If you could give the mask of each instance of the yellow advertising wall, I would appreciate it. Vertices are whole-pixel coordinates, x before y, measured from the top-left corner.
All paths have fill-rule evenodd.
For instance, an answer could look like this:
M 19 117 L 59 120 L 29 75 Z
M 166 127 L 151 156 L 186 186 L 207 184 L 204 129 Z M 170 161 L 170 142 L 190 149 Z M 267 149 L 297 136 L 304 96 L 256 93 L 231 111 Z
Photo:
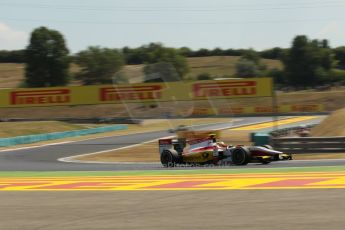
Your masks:
M 10 89 L 0 90 L 0 107 L 26 107 L 47 106 L 70 105 L 100 104 L 123 103 L 155 102 L 172 101 L 207 100 L 253 97 L 272 97 L 272 80 L 269 78 L 254 78 L 252 79 L 210 81 L 186 82 L 152 83 L 125 85 L 77 86 L 67 87 L 63 87 L 16 89 Z

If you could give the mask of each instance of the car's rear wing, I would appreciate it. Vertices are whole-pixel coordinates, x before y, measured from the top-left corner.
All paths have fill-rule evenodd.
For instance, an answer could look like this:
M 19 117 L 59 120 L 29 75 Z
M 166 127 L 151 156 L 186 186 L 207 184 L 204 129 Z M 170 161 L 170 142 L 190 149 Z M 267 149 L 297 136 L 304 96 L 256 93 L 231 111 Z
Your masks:
M 159 142 L 159 153 L 161 154 L 164 150 L 168 149 L 168 150 L 172 149 L 176 150 L 179 154 L 182 154 L 183 150 L 186 146 L 186 139 L 184 138 L 161 138 L 163 139 L 159 139 L 158 144 Z
M 161 154 L 164 150 L 168 149 L 172 149 L 173 147 L 173 138 L 162 138 L 164 139 L 160 139 L 158 140 L 159 146 L 159 153 Z
M 177 152 L 181 154 L 186 146 L 187 142 L 190 145 L 194 145 L 198 143 L 203 142 L 211 137 L 209 136 L 213 134 L 217 137 L 218 139 L 220 135 L 220 131 L 208 130 L 203 130 L 201 131 L 178 131 L 177 133 L 177 137 L 173 138 L 169 137 L 167 138 L 163 138 L 158 140 L 159 148 L 159 153 L 161 154 L 164 150 L 168 149 L 173 149 L 177 151 Z

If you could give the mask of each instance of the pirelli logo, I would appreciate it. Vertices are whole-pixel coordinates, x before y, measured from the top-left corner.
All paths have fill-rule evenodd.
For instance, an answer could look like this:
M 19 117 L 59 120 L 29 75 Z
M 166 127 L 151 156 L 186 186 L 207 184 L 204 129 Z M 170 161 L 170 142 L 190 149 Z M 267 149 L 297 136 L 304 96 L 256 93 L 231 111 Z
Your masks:
M 271 106 L 258 106 L 260 107 L 255 107 L 254 110 L 255 113 L 270 113 L 275 112 L 275 108 Z M 276 110 L 278 111 L 279 108 L 277 106 Z
M 124 100 L 130 101 L 133 100 L 133 101 L 138 100 L 153 100 L 162 98 L 162 94 L 161 90 L 163 89 L 163 85 L 149 85 L 145 86 L 134 86 L 112 87 L 100 88 L 100 100 L 103 102 L 119 101 Z
M 71 101 L 71 97 L 70 93 L 71 93 L 69 89 L 52 89 L 48 90 L 34 90 L 18 91 L 14 91 L 10 93 L 10 104 L 13 105 L 32 105 L 53 104 L 63 104 L 70 103 Z
M 241 114 L 245 113 L 245 108 L 243 107 L 230 107 L 232 108 L 222 107 L 224 108 L 219 108 L 218 111 L 219 114 Z
M 222 97 L 245 96 L 253 96 L 257 94 L 257 82 L 255 81 L 228 81 L 224 82 L 220 82 L 202 83 L 197 83 L 193 85 L 193 94 L 195 98 L 216 97 Z
M 293 105 L 291 108 L 292 112 L 314 112 L 322 110 L 319 105 L 315 104 L 313 105 Z

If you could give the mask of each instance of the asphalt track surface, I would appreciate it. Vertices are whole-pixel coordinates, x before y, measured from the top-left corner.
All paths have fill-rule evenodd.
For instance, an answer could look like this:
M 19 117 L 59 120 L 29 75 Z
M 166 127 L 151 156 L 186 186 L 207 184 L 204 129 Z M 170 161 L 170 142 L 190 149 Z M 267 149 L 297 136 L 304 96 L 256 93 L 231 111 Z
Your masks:
M 160 229 L 218 229 L 273 230 L 277 229 L 288 230 L 293 229 L 297 230 L 311 229 L 315 230 L 332 229 L 336 230 L 344 229 L 345 224 L 344 213 L 345 207 L 343 189 L 316 189 L 310 190 L 304 189 L 288 190 L 252 190 L 214 191 L 93 191 L 46 192 L 26 191 L 1 191 L 0 196 L 0 229 L 13 230 L 21 229 L 32 230 L 44 229 L 49 230 L 57 230 L 64 229 L 73 230 L 96 229 L 108 230 L 119 229 L 145 229 L 149 230 Z M 163 169 L 159 164 L 84 164 L 57 162 L 59 158 L 119 148 L 170 135 L 163 131 L 147 133 L 96 139 L 36 148 L 0 152 L 0 171 L 105 171 L 143 169 Z M 276 162 L 270 165 L 249 165 L 242 168 L 255 167 L 290 167 L 328 165 L 345 165 L 345 160 L 331 161 L 298 161 Z M 219 125 L 208 125 L 200 127 L 205 129 L 220 128 L 227 126 L 241 126 L 249 123 L 270 121 L 272 118 L 243 118 L 243 121 Z
M 126 135 L 92 139 L 88 140 L 44 146 L 42 147 L 3 151 L 0 152 L 0 171 L 105 171 L 128 170 L 146 170 L 151 169 L 161 170 L 164 168 L 158 163 L 130 163 L 126 164 L 120 163 L 105 164 L 93 163 L 70 163 L 57 161 L 58 159 L 73 156 L 120 148 L 172 135 L 166 131 L 157 131 L 153 132 Z M 318 166 L 328 166 L 345 165 L 345 160 L 336 160 L 314 161 L 297 161 L 275 162 L 269 165 L 251 164 L 245 167 L 257 167 L 261 168 L 268 167 L 295 167 Z M 219 124 L 205 125 L 198 126 L 197 129 L 220 129 L 226 127 L 236 127 L 256 123 L 273 121 L 271 117 L 247 117 L 232 122 Z M 181 169 L 189 169 L 186 167 L 181 167 Z M 234 167 L 238 168 L 238 166 L 227 166 Z M 140 146 L 137 150 L 140 151 Z
M 345 225 L 344 213 L 345 207 L 343 189 L 327 189 L 305 190 L 258 190 L 246 191 L 242 190 L 226 191 L 159 191 L 119 192 L 1 192 L 0 229 L 13 230 L 23 229 L 28 230 L 59 230 L 63 229 L 74 230 L 96 229 L 107 230 L 119 229 L 123 230 L 132 229 L 154 230 L 163 229 L 173 230 L 178 229 L 218 229 L 269 230 L 322 230 L 326 229 L 335 230 L 343 230 Z

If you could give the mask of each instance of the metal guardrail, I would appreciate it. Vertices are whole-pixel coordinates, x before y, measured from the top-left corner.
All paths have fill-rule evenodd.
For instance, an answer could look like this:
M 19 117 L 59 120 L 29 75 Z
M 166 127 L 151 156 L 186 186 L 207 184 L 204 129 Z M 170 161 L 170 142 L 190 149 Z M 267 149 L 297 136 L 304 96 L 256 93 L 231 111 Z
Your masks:
M 296 135 L 296 132 L 300 130 L 301 128 L 300 124 L 299 126 L 295 126 L 284 128 L 283 128 L 273 131 L 269 132 L 270 136 L 277 138 L 278 137 L 283 137 L 287 136 Z M 318 124 L 310 124 L 308 125 L 304 125 L 304 129 L 310 130 L 312 128 Z
M 0 118 L 0 122 L 23 122 L 44 121 L 59 121 L 64 122 L 75 123 L 75 124 L 79 123 L 106 124 L 141 124 L 142 120 L 141 119 L 125 118 L 117 117 L 119 118 L 113 117 L 105 117 L 85 118 L 61 118 L 57 117 L 57 118 L 28 118 Z
M 341 152 L 345 153 L 345 137 L 285 137 L 281 138 L 271 138 L 270 143 L 275 149 L 280 151 L 292 153 L 341 153 Z

